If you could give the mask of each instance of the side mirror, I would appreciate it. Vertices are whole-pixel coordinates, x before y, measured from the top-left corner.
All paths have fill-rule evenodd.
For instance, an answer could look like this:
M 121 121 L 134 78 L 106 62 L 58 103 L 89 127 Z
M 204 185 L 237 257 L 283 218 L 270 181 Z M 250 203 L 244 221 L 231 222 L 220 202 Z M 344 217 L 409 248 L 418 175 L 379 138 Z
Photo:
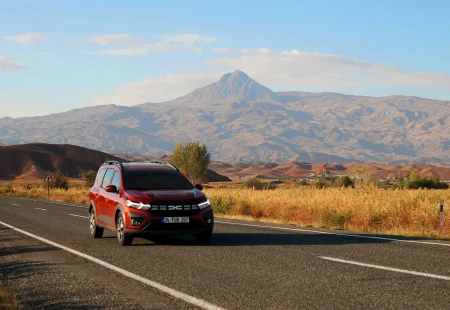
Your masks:
M 195 188 L 201 191 L 203 190 L 203 186 L 201 184 L 197 184 L 196 183 Z
M 116 192 L 118 191 L 116 186 L 114 185 L 108 185 L 105 187 L 105 191 L 108 192 Z

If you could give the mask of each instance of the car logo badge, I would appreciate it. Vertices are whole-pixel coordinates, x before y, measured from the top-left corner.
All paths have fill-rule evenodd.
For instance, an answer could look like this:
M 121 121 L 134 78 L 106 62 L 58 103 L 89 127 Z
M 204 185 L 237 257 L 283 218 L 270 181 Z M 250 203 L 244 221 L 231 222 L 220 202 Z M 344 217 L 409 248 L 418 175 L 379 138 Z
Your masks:
M 169 210 L 182 210 L 183 206 L 181 205 L 177 205 L 179 206 L 168 206 Z

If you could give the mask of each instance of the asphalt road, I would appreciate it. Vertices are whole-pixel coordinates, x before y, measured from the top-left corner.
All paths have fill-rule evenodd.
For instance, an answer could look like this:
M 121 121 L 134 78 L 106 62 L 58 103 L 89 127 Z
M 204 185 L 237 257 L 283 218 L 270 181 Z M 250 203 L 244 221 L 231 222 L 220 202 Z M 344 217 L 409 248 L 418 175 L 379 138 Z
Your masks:
M 85 207 L 2 197 L 0 201 L 0 268 L 2 284 L 14 292 L 26 307 L 52 309 L 186 309 L 197 308 L 256 309 L 450 309 L 450 242 L 379 237 L 372 235 L 359 235 L 338 231 L 296 228 L 292 226 L 276 225 L 217 219 L 212 243 L 207 246 L 196 245 L 193 236 L 174 237 L 160 243 L 144 239 L 136 239 L 131 247 L 118 247 L 114 232 L 107 232 L 103 239 L 92 239 L 89 235 L 88 211 Z

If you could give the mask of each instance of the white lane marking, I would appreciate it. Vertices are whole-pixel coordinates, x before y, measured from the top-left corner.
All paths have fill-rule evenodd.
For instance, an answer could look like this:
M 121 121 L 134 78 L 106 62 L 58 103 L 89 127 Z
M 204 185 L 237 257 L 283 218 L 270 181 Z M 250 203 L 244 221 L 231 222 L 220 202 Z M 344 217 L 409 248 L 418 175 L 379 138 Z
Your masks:
M 34 199 L 27 198 L 13 197 L 4 196 L 0 198 L 18 199 L 22 200 L 33 201 L 37 202 L 54 204 L 59 205 L 64 205 L 79 208 L 83 208 L 87 209 L 88 207 L 89 206 L 78 205 L 67 203 L 44 200 Z
M 85 216 L 73 214 L 69 214 L 67 215 L 76 217 L 85 218 L 90 218 L 87 216 Z
M 450 246 L 450 243 L 430 242 L 426 241 L 422 241 L 408 240 L 391 238 L 374 236 L 367 236 L 354 234 L 336 233 L 323 231 L 319 231 L 306 229 L 294 228 L 290 228 L 274 226 L 266 226 L 250 224 L 242 223 L 238 223 L 219 221 L 216 220 L 215 223 L 234 225 L 243 226 L 255 227 L 259 228 L 274 229 L 292 231 L 297 231 L 313 233 L 331 235 L 348 237 L 352 237 L 370 239 L 401 242 L 410 243 L 430 245 Z
M 12 204 L 12 205 L 17 206 L 21 206 L 21 205 L 13 203 Z
M 186 294 L 176 290 L 164 285 L 140 276 L 106 262 L 94 257 L 65 246 L 28 232 L 15 227 L 4 222 L 0 221 L 0 224 L 11 229 L 35 239 L 71 253 L 91 261 L 111 270 L 115 271 L 125 276 L 145 284 L 156 289 L 161 291 L 167 294 L 191 304 L 199 307 L 203 309 L 212 310 L 224 310 L 224 309 L 208 302 Z
M 35 208 L 35 209 L 43 211 L 47 211 L 47 209 L 39 208 Z
M 343 263 L 366 267 L 378 269 L 395 272 L 408 274 L 425 277 L 444 280 L 450 281 L 450 277 L 446 276 L 439 275 L 427 273 L 413 271 L 409 270 L 394 268 L 377 265 L 362 263 L 354 261 L 346 260 L 335 258 L 319 256 L 319 258 L 326 260 Z

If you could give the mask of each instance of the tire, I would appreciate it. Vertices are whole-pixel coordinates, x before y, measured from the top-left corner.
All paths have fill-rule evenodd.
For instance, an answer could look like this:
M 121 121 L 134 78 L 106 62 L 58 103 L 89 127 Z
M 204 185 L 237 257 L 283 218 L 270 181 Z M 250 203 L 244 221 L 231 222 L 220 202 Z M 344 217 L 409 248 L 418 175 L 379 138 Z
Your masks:
M 90 211 L 90 233 L 93 238 L 100 238 L 103 236 L 104 228 L 97 226 L 95 212 L 92 208 Z
M 195 235 L 196 241 L 198 244 L 202 244 L 205 245 L 210 243 L 212 238 L 212 230 L 209 231 L 198 233 Z
M 120 245 L 123 246 L 127 246 L 132 244 L 133 240 L 133 236 L 132 236 L 125 234 L 124 229 L 125 229 L 125 225 L 123 217 L 122 212 L 119 212 L 117 216 L 116 225 L 117 235 L 117 239 Z

